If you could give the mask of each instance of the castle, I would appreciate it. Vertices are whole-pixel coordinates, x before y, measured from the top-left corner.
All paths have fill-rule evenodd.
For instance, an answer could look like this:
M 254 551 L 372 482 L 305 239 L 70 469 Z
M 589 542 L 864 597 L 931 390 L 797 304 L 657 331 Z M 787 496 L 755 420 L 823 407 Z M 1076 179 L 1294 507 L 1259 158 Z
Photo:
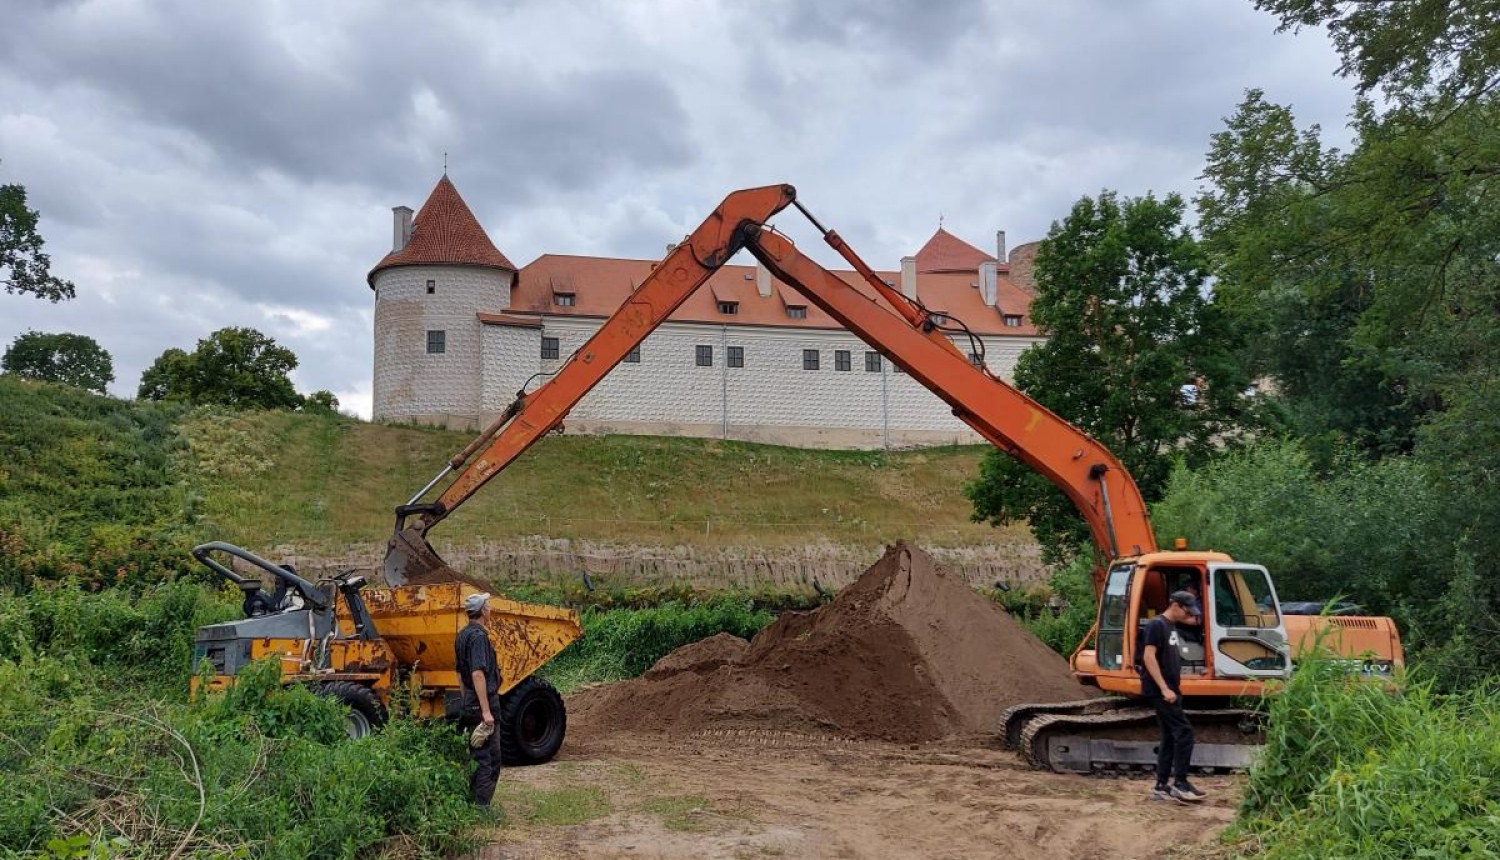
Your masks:
M 808 447 L 875 448 L 980 441 L 943 402 L 759 265 L 725 265 L 579 403 L 566 420 L 567 432 L 678 435 L 759 441 Z M 546 254 L 519 269 L 495 246 L 445 173 L 415 218 L 410 207 L 395 206 L 392 249 L 367 275 L 374 297 L 373 417 L 378 420 L 412 421 L 464 428 L 483 426 L 506 408 L 525 385 L 531 391 L 584 343 L 647 276 L 657 261 Z M 993 256 L 940 228 L 915 255 L 902 258 L 899 270 L 877 272 L 890 285 L 967 324 L 984 343 L 984 359 L 991 370 L 1008 380 L 1020 353 L 1042 339 L 1031 324 L 1029 276 L 1034 243 L 1007 252 L 1002 231 Z M 836 273 L 853 283 L 858 277 L 851 271 Z

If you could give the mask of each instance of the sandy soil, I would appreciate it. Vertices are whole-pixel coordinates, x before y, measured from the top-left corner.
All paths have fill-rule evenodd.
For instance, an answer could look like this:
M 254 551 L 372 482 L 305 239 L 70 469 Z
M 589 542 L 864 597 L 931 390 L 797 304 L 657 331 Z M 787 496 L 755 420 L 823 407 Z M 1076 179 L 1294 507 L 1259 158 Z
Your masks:
M 571 736 L 559 760 L 544 766 L 506 770 L 500 797 L 510 821 L 490 834 L 493 842 L 473 860 L 572 858 L 757 858 L 765 857 L 866 858 L 978 858 L 987 857 L 1110 858 L 1191 857 L 1212 853 L 1216 835 L 1231 821 L 1239 789 L 1236 779 L 1205 777 L 1198 782 L 1212 797 L 1195 808 L 1147 799 L 1149 781 L 1062 776 L 1030 770 L 1008 752 L 951 740 L 915 746 L 755 730 L 710 730 L 677 737 L 637 734 Z M 582 812 L 565 805 L 579 791 L 588 802 Z

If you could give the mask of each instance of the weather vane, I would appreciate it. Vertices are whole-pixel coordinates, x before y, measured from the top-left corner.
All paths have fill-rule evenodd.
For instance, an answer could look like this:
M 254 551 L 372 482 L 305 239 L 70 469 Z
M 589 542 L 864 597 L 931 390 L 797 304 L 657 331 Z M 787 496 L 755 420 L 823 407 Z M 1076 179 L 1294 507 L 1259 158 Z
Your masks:
M 448 169 L 448 154 L 445 150 L 443 161 L 443 172 L 445 176 Z

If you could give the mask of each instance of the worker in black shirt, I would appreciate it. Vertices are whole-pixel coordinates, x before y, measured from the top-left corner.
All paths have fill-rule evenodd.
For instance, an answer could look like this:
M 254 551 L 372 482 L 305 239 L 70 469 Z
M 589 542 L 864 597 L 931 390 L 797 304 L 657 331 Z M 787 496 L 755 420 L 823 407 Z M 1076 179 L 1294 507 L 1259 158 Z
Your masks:
M 1179 650 L 1180 638 L 1176 625 L 1190 618 L 1201 618 L 1201 608 L 1196 597 L 1188 591 L 1176 591 L 1169 596 L 1169 604 L 1165 612 L 1150 620 L 1142 632 L 1138 646 L 1137 668 L 1141 678 L 1142 695 L 1154 708 L 1161 733 L 1153 798 L 1172 799 L 1185 803 L 1200 802 L 1208 795 L 1189 783 L 1187 777 L 1194 745 L 1194 734 L 1183 707 L 1180 691 L 1181 656 Z
M 462 725 L 474 728 L 470 738 L 470 753 L 477 766 L 471 778 L 472 801 L 481 808 L 490 806 L 497 784 L 501 765 L 500 735 L 496 730 L 496 719 L 500 706 L 498 692 L 501 681 L 494 650 L 483 622 L 489 615 L 489 594 L 480 593 L 467 596 L 464 605 L 470 622 L 455 639 L 456 666 L 463 691 Z

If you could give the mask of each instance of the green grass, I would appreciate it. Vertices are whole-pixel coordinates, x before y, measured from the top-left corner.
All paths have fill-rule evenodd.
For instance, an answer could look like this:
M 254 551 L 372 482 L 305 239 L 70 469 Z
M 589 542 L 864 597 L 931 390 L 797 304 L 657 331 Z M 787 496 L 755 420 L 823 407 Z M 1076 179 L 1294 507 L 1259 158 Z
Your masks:
M 712 801 L 700 795 L 682 795 L 655 798 L 643 804 L 640 809 L 649 814 L 659 817 L 667 830 L 678 832 L 692 832 L 705 830 L 704 816 L 715 812 Z
M 606 817 L 614 811 L 608 795 L 603 789 L 593 786 L 565 786 L 544 789 L 532 787 L 516 781 L 507 781 L 502 778 L 496 797 L 497 803 L 505 809 L 507 818 L 530 824 L 553 826 L 573 826 Z
M 460 545 L 538 535 L 644 544 L 800 546 L 822 540 L 863 544 L 905 535 L 934 545 L 979 545 L 997 539 L 993 528 L 969 522 L 970 507 L 960 488 L 976 473 L 983 447 L 969 446 L 886 453 L 808 450 L 715 440 L 624 436 L 551 436 L 544 439 L 484 488 L 435 533 L 447 544 Z M 390 529 L 391 509 L 424 485 L 472 434 L 436 429 L 377 425 L 318 415 L 259 413 L 231 418 L 258 440 L 245 448 L 274 451 L 269 467 L 233 475 L 207 497 L 204 514 L 228 533 L 251 543 L 332 547 L 381 539 Z
M 1439 695 L 1428 684 L 1414 683 L 1396 691 L 1383 684 L 1350 678 L 1337 663 L 1304 659 L 1283 691 L 1269 699 L 1268 744 L 1250 777 L 1234 833 L 1248 855 L 1269 860 L 1440 858 L 1500 858 L 1500 690 L 1477 688 L 1461 694 Z

